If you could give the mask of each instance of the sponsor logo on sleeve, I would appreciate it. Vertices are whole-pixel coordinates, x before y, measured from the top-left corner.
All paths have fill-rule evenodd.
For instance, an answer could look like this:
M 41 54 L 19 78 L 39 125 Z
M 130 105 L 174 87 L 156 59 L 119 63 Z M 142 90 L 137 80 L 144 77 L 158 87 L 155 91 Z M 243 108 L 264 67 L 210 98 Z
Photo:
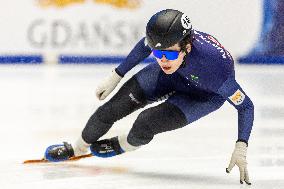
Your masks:
M 236 105 L 238 105 L 242 104 L 245 99 L 245 95 L 238 89 L 233 95 L 228 98 Z

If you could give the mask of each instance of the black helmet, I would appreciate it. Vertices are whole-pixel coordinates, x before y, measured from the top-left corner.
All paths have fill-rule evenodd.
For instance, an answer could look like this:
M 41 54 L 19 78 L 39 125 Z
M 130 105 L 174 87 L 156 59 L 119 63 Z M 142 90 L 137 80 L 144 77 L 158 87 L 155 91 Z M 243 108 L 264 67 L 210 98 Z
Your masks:
M 147 44 L 153 49 L 164 49 L 170 47 L 179 42 L 183 39 L 188 35 L 191 35 L 192 31 L 192 26 L 189 18 L 183 13 L 177 10 L 170 9 L 166 9 L 159 12 L 153 15 L 147 24 L 146 29 L 146 36 Z

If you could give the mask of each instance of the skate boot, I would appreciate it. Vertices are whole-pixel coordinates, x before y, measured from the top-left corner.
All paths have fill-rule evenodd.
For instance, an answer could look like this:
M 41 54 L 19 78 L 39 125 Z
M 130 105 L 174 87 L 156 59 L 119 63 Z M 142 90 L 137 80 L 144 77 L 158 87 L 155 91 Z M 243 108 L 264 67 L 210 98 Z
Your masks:
M 45 156 L 44 158 L 49 161 L 54 162 L 64 161 L 69 159 L 70 158 L 74 156 L 74 151 L 72 145 L 67 143 L 68 142 L 63 142 L 63 144 L 53 145 L 49 146 L 46 150 L 45 152 Z
M 120 146 L 119 142 L 118 141 L 118 137 L 113 137 L 115 138 L 106 139 L 98 141 L 94 143 L 90 146 L 90 149 L 93 155 L 99 157 L 106 158 L 111 157 L 124 153 L 124 151 Z

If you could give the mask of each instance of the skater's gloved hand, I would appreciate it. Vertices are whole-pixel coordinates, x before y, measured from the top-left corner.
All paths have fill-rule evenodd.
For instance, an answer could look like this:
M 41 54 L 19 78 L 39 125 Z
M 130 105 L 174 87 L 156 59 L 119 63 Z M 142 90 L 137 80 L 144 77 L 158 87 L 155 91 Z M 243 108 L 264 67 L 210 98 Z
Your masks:
M 113 70 L 111 75 L 107 78 L 97 87 L 96 91 L 96 95 L 99 100 L 104 100 L 114 89 L 120 81 L 123 78 L 117 74 L 115 70 Z
M 231 158 L 231 160 L 229 164 L 228 168 L 226 168 L 226 172 L 229 173 L 236 164 L 239 168 L 240 174 L 240 183 L 243 184 L 243 182 L 246 182 L 246 184 L 251 185 L 250 180 L 249 182 L 249 177 L 247 167 L 246 155 L 247 153 L 247 144 L 244 142 L 238 142 L 235 144 L 235 148 Z

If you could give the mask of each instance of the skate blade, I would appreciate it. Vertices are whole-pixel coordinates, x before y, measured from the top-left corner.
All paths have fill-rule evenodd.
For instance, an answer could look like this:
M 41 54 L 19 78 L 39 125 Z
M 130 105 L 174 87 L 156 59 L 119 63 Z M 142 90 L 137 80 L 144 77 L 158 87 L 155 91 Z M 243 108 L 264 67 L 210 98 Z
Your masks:
M 52 162 L 47 160 L 43 158 L 42 159 L 38 159 L 26 160 L 22 163 L 25 164 L 39 163 L 54 163 L 56 162 Z M 62 161 L 61 162 L 77 161 L 78 160 L 85 158 L 91 157 L 93 156 L 90 152 L 90 154 L 83 155 L 69 158 L 68 160 Z

